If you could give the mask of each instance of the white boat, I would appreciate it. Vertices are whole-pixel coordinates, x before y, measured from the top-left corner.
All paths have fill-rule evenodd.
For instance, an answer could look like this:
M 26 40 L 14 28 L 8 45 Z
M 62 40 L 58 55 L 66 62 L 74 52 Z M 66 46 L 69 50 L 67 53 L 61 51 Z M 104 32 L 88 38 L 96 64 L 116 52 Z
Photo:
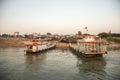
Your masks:
M 88 35 L 84 36 L 85 37 L 81 40 L 79 40 L 77 41 L 77 45 L 70 44 L 70 48 L 76 51 L 80 54 L 81 54 L 86 57 L 90 57 L 95 56 L 97 55 L 102 56 L 102 55 L 107 53 L 106 41 L 104 40 L 99 39 L 95 39 L 95 36 L 93 35 Z
M 53 44 L 49 42 L 45 42 L 31 41 L 27 41 L 23 44 L 26 46 L 25 52 L 28 53 L 35 53 L 45 51 L 55 47 L 55 44 Z

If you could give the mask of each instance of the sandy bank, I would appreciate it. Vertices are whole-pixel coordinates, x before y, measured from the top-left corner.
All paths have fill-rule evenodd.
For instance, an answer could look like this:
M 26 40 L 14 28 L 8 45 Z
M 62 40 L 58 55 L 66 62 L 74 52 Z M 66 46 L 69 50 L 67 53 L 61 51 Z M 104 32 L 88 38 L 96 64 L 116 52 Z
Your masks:
M 26 39 L 13 38 L 0 38 L 0 47 L 24 47 L 23 41 Z M 56 44 L 57 49 L 58 48 L 62 48 L 65 49 L 69 48 L 69 44 L 67 43 L 63 43 L 56 41 L 50 41 L 55 44 Z
M 114 43 L 110 44 L 107 46 L 108 51 L 109 50 L 120 50 L 120 44 Z
M 58 42 L 56 44 L 56 48 L 67 49 L 69 48 L 69 44 L 68 43 L 64 43 Z
M 24 47 L 23 41 L 26 39 L 12 38 L 0 38 L 0 47 Z M 55 44 L 56 44 L 56 48 L 67 49 L 69 48 L 69 43 L 64 43 L 56 41 L 50 41 Z M 116 43 L 112 43 L 107 46 L 108 50 L 120 50 L 120 44 Z
M 7 47 L 5 46 L 10 47 L 23 47 L 24 45 L 21 39 L 17 38 L 0 38 L 0 47 Z

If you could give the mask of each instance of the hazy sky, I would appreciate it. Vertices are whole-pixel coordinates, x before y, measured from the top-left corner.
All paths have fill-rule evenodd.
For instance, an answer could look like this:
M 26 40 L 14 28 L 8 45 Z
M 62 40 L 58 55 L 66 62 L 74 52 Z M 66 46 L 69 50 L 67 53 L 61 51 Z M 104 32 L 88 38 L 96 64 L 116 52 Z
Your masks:
M 97 34 L 100 32 L 107 32 L 111 30 L 113 32 L 119 33 L 120 31 L 120 0 L 0 0 L 0 33 L 12 33 L 17 31 L 23 34 L 25 33 L 29 33 L 38 32 L 42 34 L 44 34 L 48 32 L 62 34 L 73 34 L 77 33 L 78 30 L 81 30 L 83 34 L 85 32 L 84 27 L 88 26 L 88 32 L 92 34 Z

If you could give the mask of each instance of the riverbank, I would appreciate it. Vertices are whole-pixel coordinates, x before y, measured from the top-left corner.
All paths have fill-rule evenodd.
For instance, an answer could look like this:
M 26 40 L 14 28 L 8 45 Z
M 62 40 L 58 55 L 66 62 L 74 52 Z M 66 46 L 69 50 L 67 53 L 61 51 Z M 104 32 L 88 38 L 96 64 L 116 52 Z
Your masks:
M 24 39 L 16 38 L 0 38 L 0 47 L 24 47 L 24 41 L 27 39 L 22 38 Z M 56 41 L 50 41 L 54 44 L 56 44 L 56 48 L 60 48 L 67 49 L 69 48 L 69 44 L 68 43 L 64 43 Z
M 110 42 L 110 43 L 107 47 L 108 50 L 120 50 L 120 43 Z
M 56 44 L 56 48 L 67 49 L 69 48 L 69 44 L 67 43 L 57 42 Z
M 0 38 L 0 47 L 24 47 L 24 43 L 22 43 L 26 40 L 23 38 L 24 39 L 19 38 Z M 50 41 L 54 44 L 56 44 L 56 48 L 67 49 L 69 48 L 69 43 L 64 43 L 56 41 Z M 118 43 L 113 42 L 109 42 L 108 49 L 109 50 L 120 50 L 120 44 Z
M 22 39 L 16 38 L 0 38 L 0 47 L 24 47 L 24 45 Z

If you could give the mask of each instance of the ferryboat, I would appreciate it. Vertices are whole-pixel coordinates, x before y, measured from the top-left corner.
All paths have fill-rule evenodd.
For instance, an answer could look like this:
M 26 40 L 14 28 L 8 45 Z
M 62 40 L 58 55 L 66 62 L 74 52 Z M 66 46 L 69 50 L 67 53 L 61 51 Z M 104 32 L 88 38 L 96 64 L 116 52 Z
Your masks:
M 104 54 L 107 54 L 107 48 L 106 41 L 101 39 L 102 38 L 96 39 L 96 36 L 92 35 L 86 35 L 82 38 L 84 39 L 78 40 L 77 41 L 77 45 L 73 44 L 70 43 L 70 48 L 75 51 L 82 55 L 82 56 L 86 57 L 101 56 Z
M 41 41 L 42 42 L 37 41 L 33 40 L 35 41 L 26 41 L 24 44 L 26 48 L 24 51 L 27 53 L 36 53 L 46 51 L 50 49 L 55 47 L 55 44 L 53 44 L 49 42 L 45 42 Z

